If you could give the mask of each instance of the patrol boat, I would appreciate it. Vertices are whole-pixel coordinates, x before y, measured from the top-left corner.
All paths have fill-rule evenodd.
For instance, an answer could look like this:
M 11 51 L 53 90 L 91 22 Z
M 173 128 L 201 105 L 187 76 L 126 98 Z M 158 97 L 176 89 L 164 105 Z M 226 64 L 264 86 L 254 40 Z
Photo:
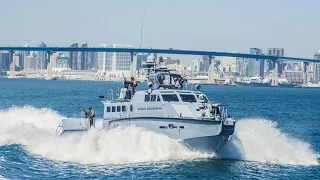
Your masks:
M 168 69 L 148 60 L 144 65 L 146 72 L 148 81 L 146 90 L 136 91 L 130 86 L 130 82 L 123 83 L 129 85 L 122 88 L 115 92 L 115 90 L 109 90 L 108 97 L 100 96 L 100 100 L 104 105 L 103 128 L 108 129 L 127 126 L 138 126 L 159 133 L 163 134 L 182 143 L 193 150 L 210 153 L 215 151 L 234 133 L 235 125 L 235 120 L 228 115 L 227 110 L 225 106 L 208 100 L 207 96 L 200 91 L 199 84 L 195 90 L 187 90 L 183 88 L 186 82 L 185 78 L 178 74 L 173 73 Z M 86 119 L 78 119 L 66 119 L 62 120 L 57 129 L 57 133 L 60 135 L 76 132 L 88 131 L 88 123 Z

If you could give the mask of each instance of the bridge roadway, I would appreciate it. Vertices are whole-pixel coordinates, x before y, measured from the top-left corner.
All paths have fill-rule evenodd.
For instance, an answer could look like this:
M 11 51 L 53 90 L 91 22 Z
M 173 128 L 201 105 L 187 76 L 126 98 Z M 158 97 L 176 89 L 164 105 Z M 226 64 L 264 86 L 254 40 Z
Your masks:
M 152 49 L 124 48 L 106 48 L 96 47 L 98 48 L 92 47 L 80 48 L 68 47 L 0 47 L 0 52 L 1 50 L 14 51 L 35 51 L 58 52 L 69 52 L 73 51 L 82 52 L 117 52 L 140 53 L 151 53 L 168 54 L 172 54 L 195 55 L 205 55 L 213 57 L 216 56 L 237 57 L 244 58 L 251 58 L 259 60 L 264 60 L 269 59 L 267 60 L 289 61 L 312 62 L 316 63 L 320 63 L 320 60 L 302 58 L 288 57 L 282 57 L 263 55 L 258 55 L 239 53 L 224 52 L 208 51 L 187 50 L 167 49 Z
M 73 52 L 71 51 L 80 52 L 126 52 L 131 53 L 131 72 L 133 76 L 135 75 L 134 58 L 135 53 L 149 53 L 172 54 L 197 55 L 204 55 L 209 56 L 209 64 L 211 64 L 212 60 L 215 56 L 235 57 L 246 58 L 250 58 L 258 60 L 270 60 L 274 62 L 273 65 L 272 86 L 278 86 L 278 71 L 279 61 L 299 61 L 304 63 L 303 70 L 303 85 L 307 85 L 308 75 L 307 70 L 310 63 L 320 63 L 320 60 L 300 58 L 290 57 L 282 57 L 262 55 L 258 55 L 238 53 L 225 52 L 207 51 L 187 50 L 167 49 L 155 49 L 147 48 L 149 49 L 127 48 L 105 48 L 97 47 L 99 48 L 91 47 L 92 48 L 86 47 L 78 47 L 80 48 L 72 47 L 0 47 L 0 51 L 3 50 L 9 51 L 11 55 L 10 76 L 13 77 L 15 76 L 13 58 L 13 53 L 16 51 L 44 51 L 48 53 L 49 58 L 49 63 L 47 69 L 47 78 L 50 79 L 52 78 L 52 69 L 50 61 L 50 57 L 53 52 Z

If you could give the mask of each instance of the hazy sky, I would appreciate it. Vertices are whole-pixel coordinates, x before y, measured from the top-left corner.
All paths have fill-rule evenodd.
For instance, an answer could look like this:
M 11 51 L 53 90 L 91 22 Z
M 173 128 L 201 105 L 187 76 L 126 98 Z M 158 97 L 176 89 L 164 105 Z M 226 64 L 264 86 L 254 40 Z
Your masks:
M 264 53 L 268 47 L 285 48 L 285 56 L 292 56 L 312 58 L 315 52 L 320 49 L 320 10 L 320 0 L 149 0 L 144 23 L 142 47 L 165 48 L 206 50 L 249 53 L 249 47 L 262 48 Z M 68 46 L 74 42 L 87 42 L 89 46 L 96 46 L 100 43 L 116 43 L 131 44 L 139 48 L 140 40 L 140 31 L 146 0 L 1 0 L 0 13 L 1 20 L 0 37 L 0 46 L 12 46 L 21 45 L 26 42 L 30 45 L 37 45 L 42 41 L 51 46 Z

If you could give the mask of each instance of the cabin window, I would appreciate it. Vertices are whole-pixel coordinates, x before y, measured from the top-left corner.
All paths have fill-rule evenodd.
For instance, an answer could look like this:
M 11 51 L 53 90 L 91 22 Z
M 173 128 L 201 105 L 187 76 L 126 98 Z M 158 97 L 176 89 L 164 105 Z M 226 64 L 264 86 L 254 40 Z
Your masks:
M 151 95 L 151 97 L 150 101 L 156 101 L 156 99 L 157 95 Z
M 193 102 L 197 102 L 197 101 L 194 95 L 192 94 L 180 94 L 180 96 L 183 102 L 188 102 L 192 103 Z
M 145 102 L 149 102 L 150 100 L 150 95 L 148 94 L 149 95 L 145 95 L 145 99 L 144 100 Z
M 115 106 L 112 106 L 112 112 L 115 112 L 116 108 Z
M 117 112 L 121 112 L 121 106 L 117 106 Z
M 126 112 L 126 106 L 122 106 L 122 112 Z
M 157 102 L 158 102 L 162 101 L 160 99 L 160 95 L 158 95 L 157 98 Z
M 107 107 L 106 110 L 106 112 L 110 112 L 110 107 Z
M 174 102 L 178 102 L 179 100 L 177 95 L 175 94 L 162 94 L 162 97 L 163 101 Z

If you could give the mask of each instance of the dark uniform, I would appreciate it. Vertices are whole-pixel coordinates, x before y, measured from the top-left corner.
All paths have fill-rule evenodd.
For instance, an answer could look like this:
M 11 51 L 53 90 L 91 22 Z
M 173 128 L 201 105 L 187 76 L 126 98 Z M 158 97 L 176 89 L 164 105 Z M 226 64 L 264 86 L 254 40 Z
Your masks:
M 93 107 L 89 107 L 89 109 L 87 113 L 85 110 L 83 110 L 85 113 L 86 118 L 88 118 L 90 123 L 90 127 L 95 127 L 94 119 L 95 115 L 95 113 L 93 109 L 91 108 Z

